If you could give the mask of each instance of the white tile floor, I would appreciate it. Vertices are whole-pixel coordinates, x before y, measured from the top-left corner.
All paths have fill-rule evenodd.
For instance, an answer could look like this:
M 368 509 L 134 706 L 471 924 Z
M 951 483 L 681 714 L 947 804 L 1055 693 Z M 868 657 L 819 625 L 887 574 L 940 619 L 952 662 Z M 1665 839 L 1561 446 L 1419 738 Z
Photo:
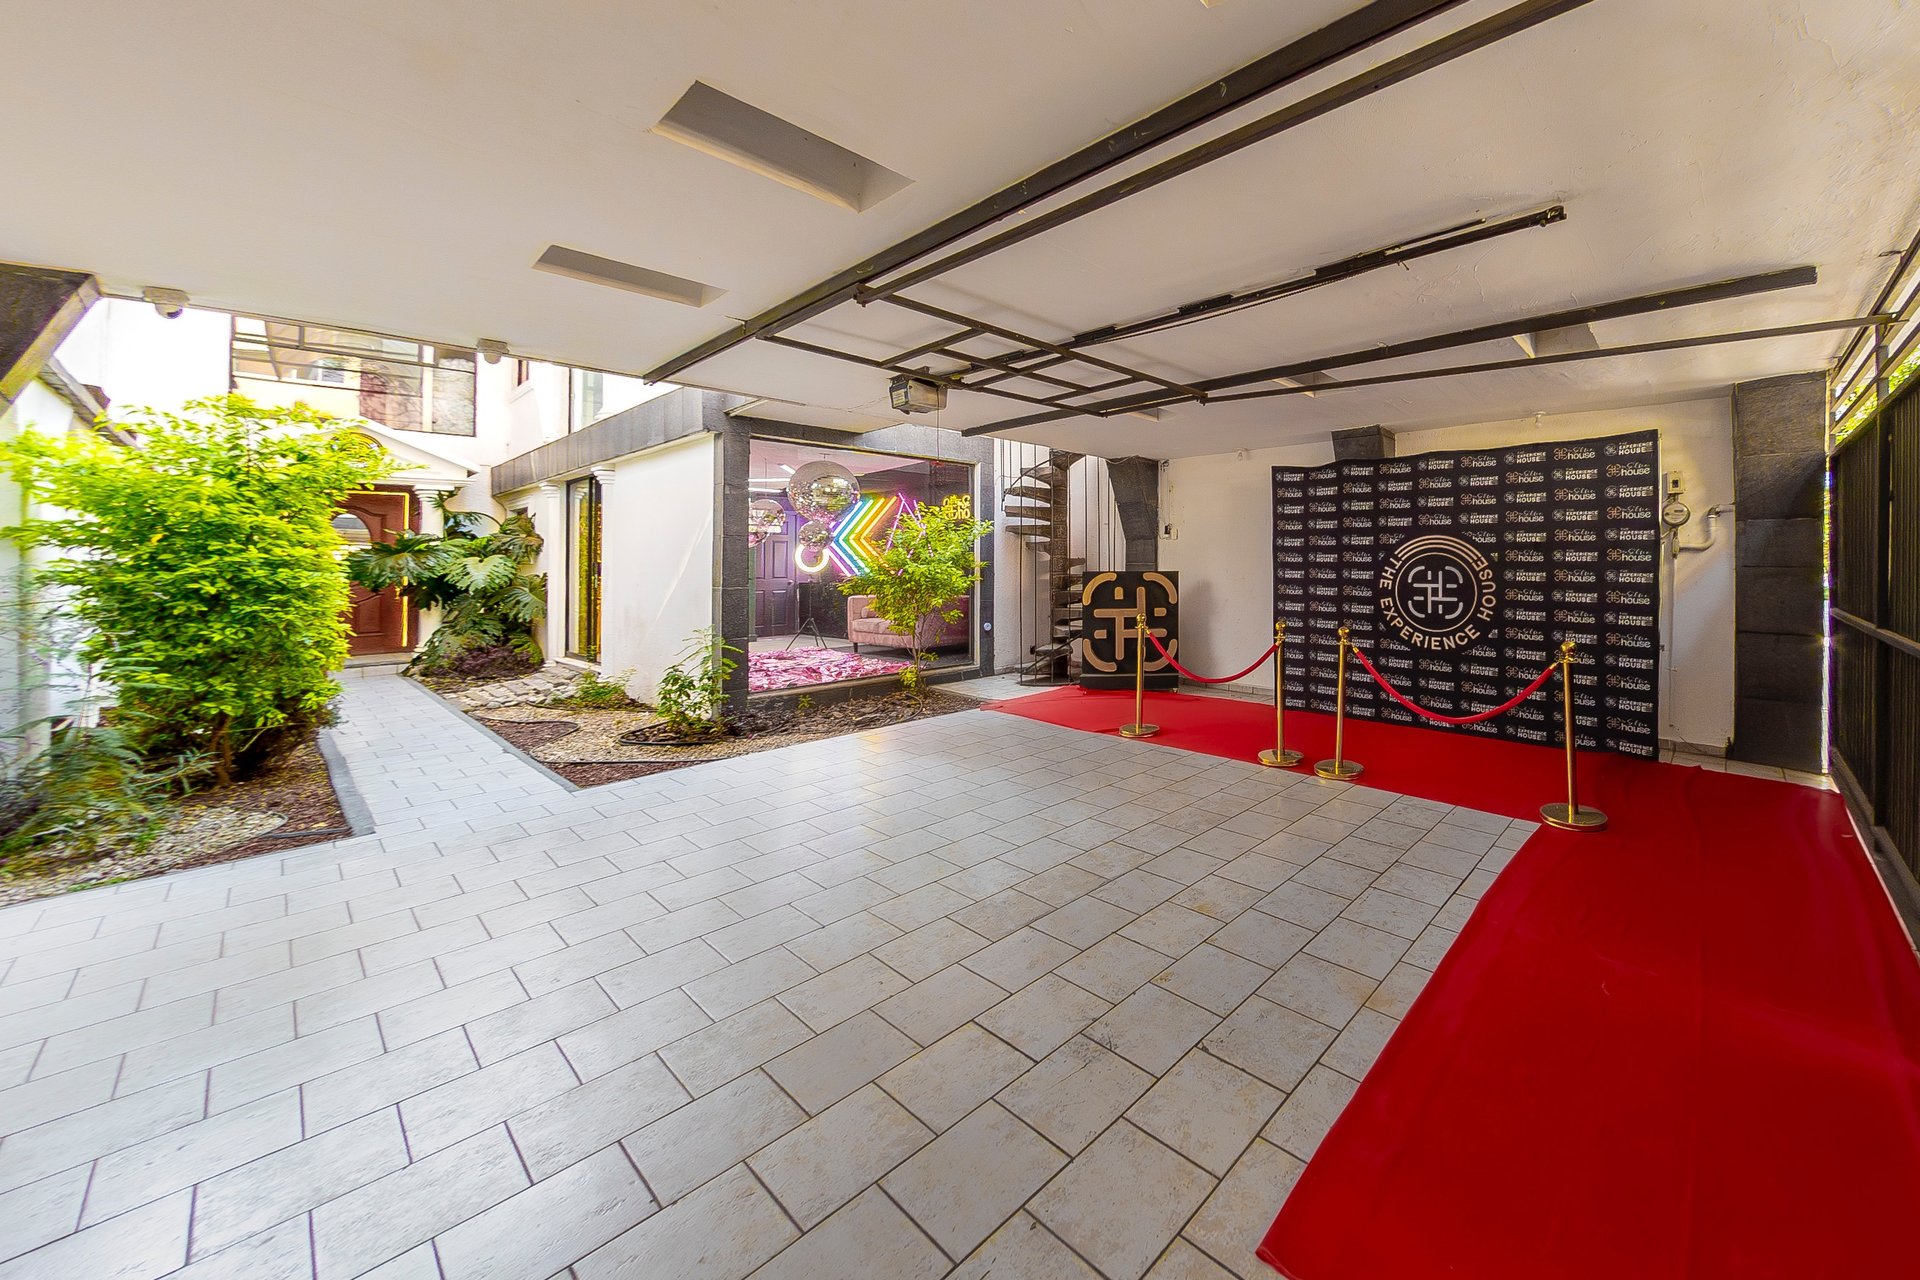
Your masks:
M 22 1277 L 555 1277 L 1180 1277 L 1269 1275 L 1251 1252 L 1322 1136 L 1529 823 L 976 711 L 573 793 L 401 680 L 377 673 L 351 681 L 342 743 L 380 826 L 368 837 L 0 910 L 0 1280 Z

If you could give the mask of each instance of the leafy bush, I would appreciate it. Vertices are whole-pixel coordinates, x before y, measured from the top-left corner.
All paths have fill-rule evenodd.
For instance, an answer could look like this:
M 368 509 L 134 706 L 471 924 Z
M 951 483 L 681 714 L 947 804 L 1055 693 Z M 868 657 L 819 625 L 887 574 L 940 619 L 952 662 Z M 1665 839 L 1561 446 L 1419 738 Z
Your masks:
M 622 681 L 607 679 L 597 673 L 589 672 L 582 675 L 570 693 L 552 700 L 546 705 L 586 709 L 618 709 L 635 705 Z
M 952 623 L 964 616 L 960 605 L 979 581 L 985 566 L 975 553 L 976 544 L 991 532 L 991 522 L 973 519 L 970 497 L 955 493 L 938 504 L 924 504 L 900 517 L 885 548 L 875 556 L 872 568 L 838 584 L 845 595 L 872 595 L 872 611 L 909 639 L 912 665 L 899 674 L 903 687 L 916 698 L 925 690 L 922 663 L 930 656 L 918 650 L 919 624 L 933 613 Z
M 279 409 L 233 395 L 192 402 L 179 415 L 141 408 L 115 416 L 114 424 L 139 442 L 125 448 L 92 433 L 52 438 L 29 430 L 0 446 L 0 461 L 30 494 L 62 512 L 6 531 L 18 540 L 70 552 L 41 572 L 89 629 L 78 650 L 117 692 L 117 725 L 130 749 L 149 758 L 207 757 L 221 783 L 259 766 L 283 739 L 322 721 L 338 689 L 329 676 L 347 657 L 347 584 L 337 558 L 339 539 L 330 523 L 340 497 L 387 474 L 393 464 L 368 437 L 303 405 Z
M 0 781 L 0 866 L 26 868 L 41 860 L 49 849 L 63 858 L 88 859 L 114 847 L 142 847 L 157 833 L 157 805 L 171 777 L 148 772 L 139 751 L 116 729 L 67 727 L 55 732 L 45 750 L 19 759 Z
M 738 665 L 729 655 L 741 650 L 718 639 L 711 626 L 695 632 L 684 655 L 661 676 L 655 699 L 655 711 L 679 737 L 697 737 L 719 733 L 724 726 L 721 713 L 725 700 L 725 682 Z
M 516 656 L 527 670 L 543 661 L 536 630 L 545 610 L 545 577 L 528 571 L 543 543 L 529 516 L 516 514 L 497 521 L 486 514 L 443 509 L 447 527 L 444 535 L 400 534 L 391 541 L 355 549 L 347 558 L 348 572 L 356 583 L 373 592 L 395 587 L 415 607 L 440 610 L 440 621 L 408 668 L 426 675 L 482 675 L 513 665 L 501 657 Z

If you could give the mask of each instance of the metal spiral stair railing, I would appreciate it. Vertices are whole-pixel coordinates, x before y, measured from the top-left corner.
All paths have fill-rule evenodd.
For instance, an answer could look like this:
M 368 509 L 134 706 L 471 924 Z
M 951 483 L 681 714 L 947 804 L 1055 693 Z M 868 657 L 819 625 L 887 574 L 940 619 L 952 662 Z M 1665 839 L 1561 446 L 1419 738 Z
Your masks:
M 1083 455 L 1054 449 L 1045 460 L 1023 469 L 1002 493 L 1003 529 L 1032 546 L 1044 560 L 1046 637 L 1029 647 L 1020 675 L 1021 683 L 1058 683 L 1068 679 L 1074 658 L 1073 643 L 1082 636 L 1081 595 L 1085 558 L 1071 556 L 1068 491 L 1068 471 Z

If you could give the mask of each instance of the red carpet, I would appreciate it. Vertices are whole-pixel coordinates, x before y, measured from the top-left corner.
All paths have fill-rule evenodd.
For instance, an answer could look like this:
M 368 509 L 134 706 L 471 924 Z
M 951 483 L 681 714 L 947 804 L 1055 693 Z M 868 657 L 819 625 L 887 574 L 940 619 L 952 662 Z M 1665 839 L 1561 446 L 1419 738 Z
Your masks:
M 1560 1280 L 1739 1280 L 1920 1275 L 1911 1226 L 1920 1200 L 1920 969 L 1834 794 L 1737 776 L 1592 754 L 1584 759 L 1583 796 L 1613 816 L 1606 833 L 1537 835 L 1498 879 L 1300 1180 L 1260 1252 L 1291 1280 Z M 1349 751 L 1377 787 L 1525 817 L 1557 795 L 1561 756 L 1551 750 L 1375 723 L 1349 725 Z M 1148 701 L 1163 744 L 1244 758 L 1266 742 L 1270 712 L 1257 705 L 1163 694 Z M 1060 724 L 1101 728 L 1128 718 L 1129 697 L 1067 690 L 998 704 L 998 709 Z M 1288 713 L 1310 761 L 1329 746 L 1326 718 Z

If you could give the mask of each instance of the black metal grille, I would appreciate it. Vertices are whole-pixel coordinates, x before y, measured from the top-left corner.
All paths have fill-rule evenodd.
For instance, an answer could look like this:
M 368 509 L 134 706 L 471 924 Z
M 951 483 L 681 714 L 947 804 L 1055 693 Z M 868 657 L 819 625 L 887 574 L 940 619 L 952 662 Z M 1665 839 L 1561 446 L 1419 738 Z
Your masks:
M 1920 876 L 1920 379 L 1893 397 L 1835 451 L 1831 461 L 1831 531 L 1833 650 L 1832 745 L 1836 772 L 1882 842 L 1912 871 Z

